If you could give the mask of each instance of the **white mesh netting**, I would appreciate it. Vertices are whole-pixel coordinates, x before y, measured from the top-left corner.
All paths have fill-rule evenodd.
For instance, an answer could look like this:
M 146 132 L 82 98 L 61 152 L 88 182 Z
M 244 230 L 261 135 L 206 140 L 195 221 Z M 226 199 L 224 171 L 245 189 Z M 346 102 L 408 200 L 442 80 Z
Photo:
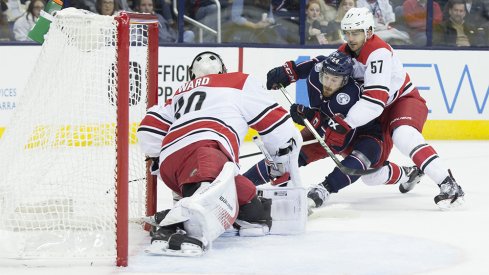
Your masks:
M 37 258 L 104 258 L 115 259 L 116 252 L 115 221 L 117 204 L 115 193 L 116 149 L 116 119 L 117 23 L 113 17 L 97 15 L 70 8 L 60 11 L 52 24 L 38 60 L 0 143 L 0 245 L 0 258 L 30 259 Z M 135 24 L 131 26 L 130 59 L 130 108 L 129 196 L 130 220 L 136 221 L 145 215 L 145 166 L 144 157 L 136 143 L 135 131 L 146 110 L 147 98 L 146 68 L 148 56 L 146 44 L 147 26 Z

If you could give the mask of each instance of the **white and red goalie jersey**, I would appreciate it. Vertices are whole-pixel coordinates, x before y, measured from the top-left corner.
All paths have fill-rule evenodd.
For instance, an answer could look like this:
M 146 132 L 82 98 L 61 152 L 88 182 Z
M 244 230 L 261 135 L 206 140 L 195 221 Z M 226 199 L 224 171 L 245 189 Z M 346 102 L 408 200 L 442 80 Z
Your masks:
M 352 128 L 356 128 L 365 124 L 377 117 L 383 112 L 385 108 L 394 103 L 397 99 L 410 93 L 415 89 L 414 85 L 411 83 L 410 78 L 391 46 L 374 34 L 362 47 L 358 56 L 351 52 L 346 43 L 339 47 L 339 51 L 345 52 L 355 59 L 353 77 L 364 83 L 364 90 L 360 99 L 350 110 L 345 120 Z
M 142 121 L 138 131 L 139 142 L 145 154 L 151 157 L 160 157 L 160 163 L 172 153 L 188 145 L 201 140 L 216 140 L 225 148 L 237 164 L 239 160 L 239 147 L 250 127 L 256 130 L 261 136 L 267 150 L 273 155 L 292 138 L 297 137 L 298 130 L 294 126 L 287 111 L 276 103 L 266 90 L 261 87 L 257 80 L 246 74 L 237 72 L 224 74 L 213 74 L 194 79 L 177 90 L 173 98 L 164 104 L 151 107 Z

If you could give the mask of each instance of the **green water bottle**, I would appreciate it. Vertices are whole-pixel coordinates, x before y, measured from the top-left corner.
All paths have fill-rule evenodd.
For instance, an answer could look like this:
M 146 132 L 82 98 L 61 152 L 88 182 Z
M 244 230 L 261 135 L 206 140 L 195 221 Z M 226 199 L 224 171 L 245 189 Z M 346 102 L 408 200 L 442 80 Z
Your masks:
M 63 4 L 62 0 L 50 0 L 45 7 L 41 12 L 40 16 L 34 26 L 28 34 L 31 39 L 41 44 L 44 42 L 44 35 L 48 32 L 50 25 L 53 20 L 53 16 L 54 12 L 62 9 Z

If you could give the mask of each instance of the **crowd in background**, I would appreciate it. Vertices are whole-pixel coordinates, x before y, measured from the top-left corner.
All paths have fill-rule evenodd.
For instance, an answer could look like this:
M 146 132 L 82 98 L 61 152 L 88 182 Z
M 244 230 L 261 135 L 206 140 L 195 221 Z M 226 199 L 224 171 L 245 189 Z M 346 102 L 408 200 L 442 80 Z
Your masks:
M 74 7 L 91 11 L 103 15 L 113 15 L 122 10 L 156 14 L 160 23 L 159 43 L 218 43 L 217 33 L 206 30 L 202 25 L 217 31 L 219 21 L 221 28 L 221 43 L 262 43 L 266 44 L 311 45 L 339 44 L 344 41 L 340 28 L 340 21 L 347 10 L 353 7 L 365 7 L 371 9 L 375 22 L 375 33 L 383 39 L 393 45 L 469 47 L 489 47 L 489 0 L 264 0 L 184 0 L 183 14 L 200 24 L 192 24 L 188 19 L 182 24 L 177 24 L 179 18 L 173 7 L 173 0 L 64 0 L 64 7 Z M 46 4 L 45 0 L 0 0 L 0 41 L 31 41 L 26 35 L 40 16 L 40 12 Z M 216 1 L 220 4 L 220 19 L 218 15 Z

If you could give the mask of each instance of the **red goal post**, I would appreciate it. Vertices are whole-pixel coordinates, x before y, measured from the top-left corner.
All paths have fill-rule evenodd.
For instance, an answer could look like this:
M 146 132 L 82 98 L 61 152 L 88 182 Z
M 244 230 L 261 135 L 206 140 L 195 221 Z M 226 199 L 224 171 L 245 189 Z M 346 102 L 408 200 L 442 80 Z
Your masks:
M 122 12 L 116 17 L 118 33 L 117 45 L 118 49 L 118 86 L 120 102 L 118 99 L 118 114 L 117 127 L 120 132 L 117 136 L 118 158 L 117 167 L 119 167 L 117 174 L 117 200 L 128 202 L 128 186 L 129 178 L 128 174 L 129 168 L 128 153 L 129 135 L 129 111 L 127 106 L 129 106 L 129 76 L 130 38 L 130 28 L 131 24 L 143 24 L 148 26 L 148 38 L 147 45 L 148 49 L 147 72 L 148 81 L 147 86 L 148 91 L 147 104 L 148 108 L 158 103 L 158 81 L 157 77 L 158 67 L 158 18 L 154 15 Z M 127 266 L 128 256 L 128 234 L 129 210 L 128 203 L 123 207 L 117 209 L 117 266 Z M 156 177 L 151 175 L 149 171 L 149 162 L 146 166 L 147 187 L 146 188 L 146 216 L 155 215 L 157 202 Z
M 98 15 L 77 9 L 69 8 L 59 11 L 52 24 L 30 78 L 18 100 L 17 107 L 0 142 L 0 222 L 0 240 L 6 247 L 0 251 L 0 262 L 43 265 L 75 262 L 88 264 L 111 263 L 120 266 L 128 266 L 129 228 L 142 231 L 144 226 L 142 217 L 153 215 L 156 210 L 156 178 L 148 173 L 147 164 L 136 140 L 136 130 L 148 107 L 157 103 L 158 85 L 158 21 L 155 15 L 122 12 L 114 17 Z

